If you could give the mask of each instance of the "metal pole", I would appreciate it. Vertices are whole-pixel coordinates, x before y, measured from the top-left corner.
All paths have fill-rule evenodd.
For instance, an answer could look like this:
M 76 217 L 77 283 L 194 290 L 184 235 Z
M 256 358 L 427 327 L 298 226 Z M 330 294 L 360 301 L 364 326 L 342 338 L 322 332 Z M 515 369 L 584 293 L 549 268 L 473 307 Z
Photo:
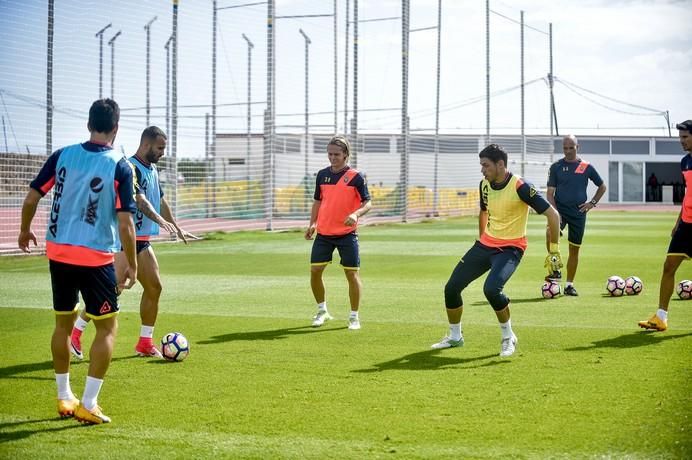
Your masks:
M 490 9 L 489 0 L 486 0 L 486 143 L 490 143 Z
M 275 123 L 274 114 L 275 66 L 274 35 L 274 23 L 275 9 L 274 0 L 268 0 L 267 5 L 267 106 L 265 116 L 265 137 L 264 142 L 265 166 L 269 169 L 268 180 L 265 184 L 265 212 L 267 220 L 267 224 L 266 228 L 269 232 L 273 227 L 274 182 L 275 178 L 273 149 Z
M 520 176 L 525 177 L 526 151 L 525 122 L 525 70 L 524 61 L 525 57 L 524 38 L 524 12 L 522 9 L 520 12 L 520 69 L 521 87 L 520 108 L 521 114 L 520 118 L 521 124 L 522 159 L 520 171 L 521 171 Z
M 210 152 L 213 166 L 212 193 L 212 216 L 216 218 L 216 193 L 217 185 L 216 162 L 216 156 L 217 134 L 216 130 L 217 106 L 217 28 L 218 21 L 217 12 L 217 0 L 213 0 L 213 7 L 212 42 L 212 101 L 211 124 L 211 141 Z
M 246 157 L 246 188 L 247 195 L 246 200 L 248 212 L 251 207 L 251 190 L 250 186 L 251 174 L 250 162 L 251 154 L 251 118 L 252 70 L 252 50 L 255 46 L 246 35 L 242 34 L 243 39 L 247 42 L 248 47 L 247 56 L 247 122 Z
M 350 22 L 350 0 L 346 0 L 345 29 L 345 51 L 344 70 L 345 74 L 344 79 L 344 121 L 343 132 L 345 136 L 348 132 L 348 110 L 349 66 L 349 50 L 350 44 L 349 40 Z
M 103 84 L 102 85 L 103 77 L 103 34 L 105 30 L 112 26 L 112 23 L 110 23 L 104 27 L 94 35 L 99 38 L 99 99 L 103 98 L 103 90 L 102 92 Z
M 54 27 L 54 0 L 49 0 L 48 5 L 48 22 L 47 45 L 47 66 L 46 89 L 46 155 L 50 155 L 52 151 L 52 137 L 53 115 L 53 90 L 52 86 L 53 82 L 53 49 Z M 3 118 L 3 131 L 4 129 L 4 116 Z M 7 142 L 5 142 L 7 152 Z
M 554 134 L 553 116 L 554 104 L 554 97 L 553 88 L 554 84 L 553 77 L 553 57 L 552 34 L 552 23 L 549 23 L 549 72 L 548 76 L 549 80 L 550 100 L 550 107 L 549 111 L 550 119 L 550 135 L 553 136 Z M 551 164 L 552 162 L 552 155 L 551 157 Z
M 407 197 L 408 187 L 408 165 L 409 143 L 408 97 L 409 44 L 409 23 L 410 5 L 409 0 L 402 0 L 402 100 L 401 123 L 403 147 L 400 162 L 400 188 L 402 221 L 407 222 L 408 201 Z
M 146 126 L 149 127 L 150 115 L 150 31 L 152 23 L 157 20 L 157 16 L 154 16 L 144 27 L 146 34 Z
M 304 201 L 305 211 L 307 212 L 309 208 L 309 193 L 308 189 L 309 167 L 309 150 L 308 146 L 309 142 L 309 45 L 312 43 L 301 27 L 298 32 L 305 38 L 305 75 L 304 100 L 305 104 L 304 125 L 304 147 L 305 151 L 304 188 Z
M 359 17 L 359 7 L 358 0 L 354 0 L 354 27 L 353 50 L 353 114 L 351 131 L 353 138 L 353 152 L 350 154 L 352 167 L 357 168 L 357 162 L 359 149 L 358 128 L 358 74 L 358 51 L 359 29 L 358 19 Z
M 338 117 L 338 56 L 337 47 L 338 43 L 337 14 L 337 0 L 333 0 L 333 17 L 334 39 L 333 53 L 334 81 L 333 83 L 334 87 L 334 122 L 333 120 L 334 127 L 333 131 L 335 135 L 338 131 L 337 119 Z
M 435 216 L 439 215 L 438 206 L 439 202 L 438 179 L 439 149 L 439 126 L 440 110 L 441 58 L 441 22 L 442 0 L 438 0 L 437 34 L 437 46 L 436 93 L 435 131 L 435 140 L 434 173 L 433 196 L 433 215 Z
M 178 36 L 178 6 L 179 0 L 173 0 L 172 42 L 172 68 L 171 99 L 172 111 L 171 144 L 172 169 L 173 173 L 172 202 L 172 211 L 174 218 L 177 214 L 177 189 L 178 183 L 177 160 L 177 132 L 178 124 L 177 101 L 177 72 Z
M 108 44 L 111 48 L 111 99 L 115 99 L 115 93 L 114 89 L 115 87 L 114 83 L 115 73 L 115 40 L 123 33 L 119 30 L 108 42 Z
M 205 153 L 206 177 L 204 178 L 205 190 L 205 217 L 208 218 L 210 217 L 209 206 L 209 180 L 210 166 L 209 137 L 210 115 L 209 113 L 205 113 Z
M 6 129 L 5 122 L 5 117 L 3 116 L 2 115 L 3 134 L 4 138 L 5 150 L 6 153 L 9 153 L 8 146 Z
M 173 38 L 172 34 L 165 44 L 166 54 L 166 131 L 167 135 L 170 135 L 170 66 L 170 44 Z

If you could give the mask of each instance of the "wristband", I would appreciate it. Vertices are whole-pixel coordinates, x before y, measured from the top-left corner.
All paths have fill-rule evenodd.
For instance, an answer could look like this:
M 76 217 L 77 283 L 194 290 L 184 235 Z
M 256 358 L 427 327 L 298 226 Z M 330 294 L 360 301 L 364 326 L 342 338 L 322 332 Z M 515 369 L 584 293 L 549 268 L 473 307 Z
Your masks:
M 549 246 L 549 252 L 552 253 L 558 253 L 559 251 L 559 243 L 550 243 Z

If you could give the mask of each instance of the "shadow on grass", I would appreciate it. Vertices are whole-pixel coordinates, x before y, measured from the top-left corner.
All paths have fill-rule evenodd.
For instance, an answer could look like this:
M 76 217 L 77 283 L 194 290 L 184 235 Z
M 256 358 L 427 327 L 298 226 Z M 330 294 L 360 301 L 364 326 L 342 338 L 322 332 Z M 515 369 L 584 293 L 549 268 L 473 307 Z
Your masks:
M 335 331 L 346 329 L 346 326 L 342 327 L 329 328 L 321 327 L 317 328 L 310 326 L 299 327 L 260 331 L 248 332 L 241 332 L 225 334 L 211 337 L 210 339 L 198 342 L 196 344 L 214 344 L 231 341 L 273 340 L 284 339 L 292 335 L 310 334 L 315 333 Z
M 674 335 L 652 331 L 642 331 L 638 332 L 634 332 L 611 338 L 592 342 L 592 345 L 569 348 L 565 349 L 567 351 L 585 351 L 600 348 L 634 348 L 644 346 L 654 345 L 668 340 L 677 339 L 692 336 L 692 333 L 687 333 Z
M 361 373 L 366 373 L 379 372 L 389 370 L 434 370 L 456 366 L 464 368 L 475 368 L 491 366 L 510 362 L 499 358 L 497 354 L 474 357 L 453 357 L 448 354 L 444 356 L 439 353 L 450 353 L 450 352 L 437 349 L 431 349 L 406 355 L 396 359 L 375 364 L 373 364 L 374 368 L 353 370 L 352 372 Z M 470 366 L 465 365 L 477 361 L 492 360 L 484 363 Z
M 510 309 L 513 304 L 533 303 L 537 302 L 541 302 L 552 299 L 546 299 L 541 296 L 532 298 L 518 298 L 520 299 L 512 298 L 510 300 Z M 484 305 L 489 306 L 489 303 L 485 300 L 481 301 L 476 301 L 470 304 L 473 306 L 480 306 Z
M 56 418 L 44 419 L 28 420 L 17 422 L 0 423 L 0 444 L 19 440 L 27 438 L 35 434 L 41 434 L 53 432 L 58 432 L 78 428 L 82 426 L 73 420 L 69 420 L 70 424 L 52 428 L 23 429 L 16 431 L 6 432 L 1 431 L 9 427 L 10 427 L 55 421 L 69 421 L 58 417 L 54 417 Z
M 37 363 L 21 364 L 0 368 L 0 379 L 16 378 L 36 380 L 54 380 L 54 376 L 46 377 L 39 377 L 17 376 L 17 374 L 29 373 L 33 372 L 53 370 L 53 362 L 52 360 Z

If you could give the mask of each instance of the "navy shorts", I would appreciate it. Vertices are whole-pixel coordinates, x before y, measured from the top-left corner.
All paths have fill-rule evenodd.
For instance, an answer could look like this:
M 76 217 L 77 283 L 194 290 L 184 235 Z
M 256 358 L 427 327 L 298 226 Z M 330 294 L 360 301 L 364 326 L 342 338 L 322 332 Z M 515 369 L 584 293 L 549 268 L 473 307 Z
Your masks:
M 667 253 L 669 255 L 685 255 L 689 258 L 692 258 L 692 223 L 687 223 L 681 220 L 678 225 L 676 232 L 672 236 Z
M 78 296 L 80 292 L 84 303 L 87 316 L 93 319 L 105 318 L 116 314 L 119 312 L 117 286 L 114 264 L 110 264 L 98 267 L 86 267 L 49 260 L 53 297 L 53 308 L 57 314 L 70 314 L 75 311 L 78 301 Z
M 564 230 L 565 226 L 568 226 L 568 242 L 573 245 L 578 246 L 582 244 L 586 223 L 586 213 L 580 213 L 576 214 L 572 213 L 566 213 L 560 212 L 560 229 Z
M 311 259 L 311 265 L 325 265 L 332 262 L 332 255 L 335 248 L 338 250 L 340 257 L 340 264 L 345 269 L 358 270 L 360 266 L 358 237 L 356 233 L 351 233 L 344 236 L 323 236 L 318 233 L 312 246 Z
M 151 245 L 150 241 L 146 240 L 137 240 L 136 243 L 136 254 L 138 254 L 144 250 L 151 246 Z M 121 245 L 120 251 L 121 251 L 125 250 L 124 249 Z

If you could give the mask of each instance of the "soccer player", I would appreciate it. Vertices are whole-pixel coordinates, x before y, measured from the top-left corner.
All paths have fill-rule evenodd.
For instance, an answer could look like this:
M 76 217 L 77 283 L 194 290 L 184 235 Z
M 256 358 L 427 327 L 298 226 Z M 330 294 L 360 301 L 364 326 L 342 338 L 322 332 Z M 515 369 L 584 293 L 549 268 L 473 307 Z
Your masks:
M 559 249 L 559 214 L 540 194 L 531 184 L 507 170 L 508 155 L 502 147 L 496 144 L 490 144 L 481 151 L 479 155 L 483 179 L 480 183 L 479 239 L 466 253 L 454 269 L 444 289 L 446 311 L 449 324 L 449 334 L 439 342 L 432 345 L 433 350 L 464 346 L 461 320 L 463 309 L 462 292 L 470 283 L 490 270 L 483 287 L 485 296 L 496 314 L 501 330 L 501 357 L 511 356 L 516 350 L 517 338 L 511 328 L 510 300 L 503 291 L 504 286 L 517 268 L 527 246 L 526 229 L 530 207 L 547 218 L 547 228 L 552 240 L 545 264 L 558 273 L 562 265 Z
M 328 312 L 322 275 L 327 265 L 331 262 L 334 249 L 338 249 L 341 264 L 348 282 L 350 303 L 351 310 L 348 323 L 349 330 L 357 330 L 361 328 L 358 314 L 362 288 L 362 284 L 359 274 L 360 262 L 357 229 L 359 218 L 371 210 L 371 200 L 366 181 L 362 174 L 348 165 L 351 146 L 345 137 L 337 135 L 330 140 L 327 147 L 328 158 L 331 166 L 321 170 L 317 174 L 314 198 L 309 225 L 305 233 L 305 240 L 311 240 L 316 232 L 311 254 L 311 288 L 317 304 L 317 312 L 313 318 L 312 326 L 319 327 L 332 318 Z
M 50 156 L 32 183 L 23 204 L 18 246 L 25 252 L 30 252 L 30 242 L 38 243 L 31 224 L 40 199 L 53 187 L 53 199 L 46 237 L 46 249 L 49 262 L 56 322 L 51 342 L 54 369 L 58 392 L 57 409 L 61 417 L 73 416 L 83 423 L 98 424 L 111 422 L 96 402 L 110 363 L 117 331 L 118 291 L 133 286 L 137 277 L 137 262 L 135 248 L 135 229 L 132 215 L 136 209 L 133 171 L 125 158 L 111 148 L 118 130 L 119 108 L 116 102 L 110 99 L 100 99 L 93 103 L 89 112 L 88 128 L 90 132 L 89 141 L 59 149 Z M 69 373 L 70 366 L 69 337 L 77 313 L 78 293 L 81 293 L 87 313 L 94 320 L 96 333 L 90 352 L 91 360 L 81 403 L 71 391 Z M 117 233 L 119 233 L 125 259 L 122 282 L 117 284 L 114 266 L 114 254 L 118 249 Z
M 137 186 L 136 199 L 138 210 L 135 216 L 136 244 L 138 267 L 138 280 L 144 288 L 140 303 L 140 312 L 141 324 L 139 340 L 135 347 L 136 355 L 163 358 L 160 352 L 153 343 L 153 332 L 158 312 L 159 300 L 162 289 L 158 263 L 150 242 L 151 237 L 159 234 L 159 226 L 172 233 L 176 233 L 187 245 L 187 237 L 195 237 L 182 229 L 177 225 L 160 185 L 156 165 L 165 152 L 167 137 L 161 129 L 155 126 L 150 126 L 143 131 L 138 150 L 129 160 L 136 172 Z M 89 321 L 89 316 L 83 310 L 71 332 L 70 348 L 73 355 L 79 359 L 83 359 L 81 344 L 81 336 Z M 121 267 L 125 267 L 125 255 L 121 252 L 115 256 L 116 274 L 120 275 Z
M 671 233 L 671 238 L 663 268 L 659 292 L 659 307 L 655 314 L 647 320 L 638 322 L 639 327 L 659 331 L 665 331 L 667 327 L 668 308 L 670 299 L 674 289 L 676 271 L 683 261 L 692 258 L 692 120 L 687 120 L 676 125 L 679 132 L 679 137 L 683 150 L 688 152 L 681 160 L 681 170 L 686 184 L 686 188 L 680 213 Z
M 564 158 L 552 164 L 549 171 L 546 196 L 549 203 L 559 211 L 561 230 L 568 225 L 568 241 L 569 253 L 567 263 L 567 277 L 564 291 L 565 295 L 574 296 L 579 295 L 573 283 L 575 278 L 579 260 L 579 252 L 585 229 L 587 212 L 594 208 L 606 192 L 606 186 L 594 166 L 578 157 L 579 144 L 576 137 L 570 134 L 563 138 L 563 146 Z M 587 188 L 589 179 L 598 188 L 592 199 L 587 201 Z M 546 245 L 550 245 L 550 236 L 546 235 Z

